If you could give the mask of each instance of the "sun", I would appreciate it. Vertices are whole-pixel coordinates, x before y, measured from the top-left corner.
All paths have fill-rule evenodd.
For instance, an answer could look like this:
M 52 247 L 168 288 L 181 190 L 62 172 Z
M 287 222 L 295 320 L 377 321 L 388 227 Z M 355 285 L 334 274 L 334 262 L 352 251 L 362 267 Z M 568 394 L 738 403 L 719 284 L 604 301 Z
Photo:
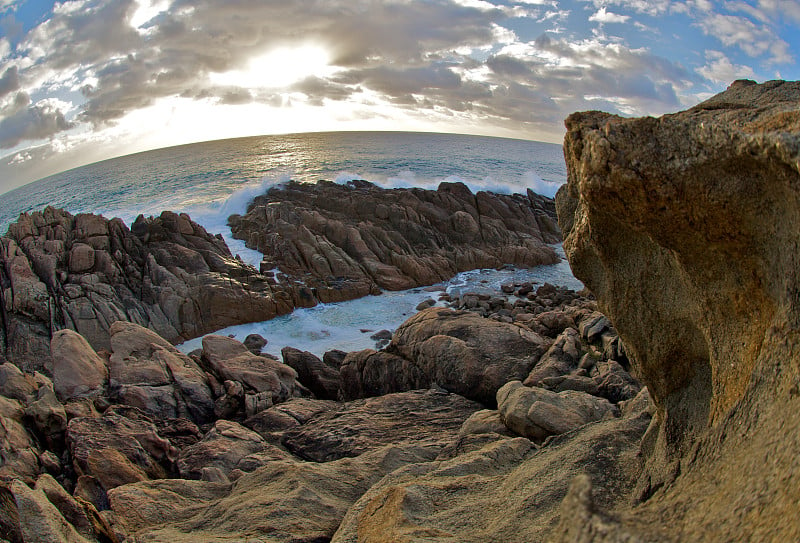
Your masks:
M 246 69 L 210 74 L 210 78 L 213 83 L 220 85 L 228 85 L 251 89 L 262 88 L 278 89 L 287 87 L 310 76 L 328 77 L 337 71 L 336 67 L 330 65 L 330 54 L 322 47 L 315 45 L 304 45 L 302 46 L 276 48 L 263 55 L 251 59 Z

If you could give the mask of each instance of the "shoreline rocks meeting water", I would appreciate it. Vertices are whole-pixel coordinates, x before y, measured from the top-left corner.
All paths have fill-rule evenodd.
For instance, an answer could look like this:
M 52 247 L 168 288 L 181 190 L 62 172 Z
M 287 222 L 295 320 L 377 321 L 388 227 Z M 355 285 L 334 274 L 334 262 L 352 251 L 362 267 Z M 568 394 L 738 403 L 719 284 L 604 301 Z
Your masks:
M 588 290 L 576 292 L 551 285 L 507 284 L 495 293 L 465 293 L 424 304 L 396 330 L 382 335 L 383 348 L 315 355 L 286 346 L 278 359 L 261 351 L 265 341 L 205 334 L 199 350 L 183 355 L 171 342 L 244 317 L 428 280 L 468 262 L 548 258 L 553 203 L 533 196 L 468 195 L 464 187 L 445 183 L 438 191 L 383 192 L 369 184 L 301 186 L 291 183 L 256 200 L 246 215 L 230 218 L 233 231 L 266 254 L 261 271 L 246 266 L 188 217 L 165 212 L 160 218 L 138 219 L 129 230 L 119 221 L 52 210 L 22 216 L 2 241 L 3 318 L 6 360 L 0 366 L 0 540 L 15 542 L 251 541 L 272 542 L 493 541 L 669 541 L 794 540 L 800 536 L 797 454 L 800 432 L 797 343 L 797 189 L 800 178 L 800 82 L 736 82 L 727 91 L 689 110 L 657 119 L 625 119 L 596 112 L 574 114 L 567 121 L 565 148 L 569 178 L 555 199 L 566 255 Z

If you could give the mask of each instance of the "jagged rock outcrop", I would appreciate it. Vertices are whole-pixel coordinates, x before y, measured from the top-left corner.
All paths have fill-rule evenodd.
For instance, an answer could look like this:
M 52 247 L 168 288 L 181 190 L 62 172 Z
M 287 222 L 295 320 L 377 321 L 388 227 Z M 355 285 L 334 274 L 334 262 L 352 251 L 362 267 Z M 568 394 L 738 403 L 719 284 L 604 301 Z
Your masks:
M 564 247 L 575 274 L 596 294 L 599 306 L 611 318 L 637 371 L 648 385 L 658 412 L 641 446 L 646 463 L 635 497 L 645 502 L 628 515 L 618 516 L 618 541 L 645 540 L 758 540 L 784 541 L 800 539 L 797 505 L 800 501 L 800 473 L 797 469 L 797 451 L 800 446 L 800 346 L 798 294 L 800 283 L 800 82 L 773 81 L 762 84 L 739 80 L 722 93 L 686 111 L 657 118 L 626 119 L 599 112 L 576 113 L 568 118 L 565 145 L 569 182 L 557 195 L 559 221 L 565 236 Z M 599 522 L 606 518 L 589 502 L 581 514 Z M 670 525 L 666 533 L 656 527 Z
M 57 331 L 65 328 L 75 330 L 96 349 L 110 349 L 108 328 L 115 321 L 129 321 L 151 329 L 170 342 L 180 341 L 231 325 L 264 320 L 288 312 L 297 304 L 292 287 L 270 284 L 266 277 L 233 257 L 221 237 L 211 235 L 185 215 L 166 212 L 155 218 L 140 217 L 128 228 L 122 221 L 89 214 L 74 215 L 48 206 L 44 211 L 21 215 L 0 240 L 0 299 L 4 308 L 0 333 L 0 348 L 7 358 L 24 370 L 39 370 L 51 375 L 50 339 Z
M 530 266 L 557 263 L 557 256 L 546 244 L 560 242 L 551 200 L 530 192 L 526 195 L 501 195 L 484 192 L 473 193 L 462 183 L 441 183 L 437 190 L 411 189 L 383 189 L 365 181 L 354 181 L 345 185 L 323 182 L 312 184 L 289 183 L 271 188 L 265 195 L 257 197 L 244 216 L 234 215 L 229 220 L 234 236 L 265 255 L 262 270 L 278 269 L 289 278 L 302 280 L 311 287 L 320 301 L 327 302 L 355 298 L 380 289 L 399 290 L 441 282 L 461 271 L 512 264 Z

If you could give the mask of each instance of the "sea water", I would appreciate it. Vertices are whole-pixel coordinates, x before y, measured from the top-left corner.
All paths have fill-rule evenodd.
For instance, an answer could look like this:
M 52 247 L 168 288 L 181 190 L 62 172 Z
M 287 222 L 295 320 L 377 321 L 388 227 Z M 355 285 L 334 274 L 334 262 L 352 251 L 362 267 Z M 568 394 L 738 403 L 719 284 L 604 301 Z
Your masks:
M 552 197 L 567 176 L 560 145 L 523 140 L 450 134 L 386 132 L 333 132 L 250 137 L 191 144 L 139 153 L 84 166 L 40 180 L 0 196 L 0 233 L 21 214 L 53 205 L 74 213 L 90 212 L 123 219 L 129 225 L 139 214 L 156 215 L 165 210 L 187 213 L 210 232 L 222 234 L 234 254 L 239 254 L 243 261 L 257 266 L 262 256 L 231 237 L 226 219 L 233 213 L 244 213 L 249 202 L 271 186 L 290 180 L 305 182 L 325 180 L 343 183 L 355 179 L 365 179 L 386 188 L 403 187 L 436 188 L 441 181 L 463 181 L 474 191 L 485 190 L 502 193 L 525 193 L 527 189 Z M 268 321 L 220 331 L 242 339 L 248 333 L 259 332 L 269 340 L 268 350 L 276 354 L 286 344 L 319 354 L 331 348 L 350 350 L 374 346 L 365 330 L 394 329 L 413 312 L 416 305 L 433 293 L 418 289 L 335 304 L 325 304 Z M 499 289 L 499 283 L 515 281 L 549 282 L 573 288 L 582 288 L 565 263 L 528 270 L 478 270 L 461 274 L 440 287 L 445 290 Z M 190 350 L 200 344 L 196 340 L 181 347 Z

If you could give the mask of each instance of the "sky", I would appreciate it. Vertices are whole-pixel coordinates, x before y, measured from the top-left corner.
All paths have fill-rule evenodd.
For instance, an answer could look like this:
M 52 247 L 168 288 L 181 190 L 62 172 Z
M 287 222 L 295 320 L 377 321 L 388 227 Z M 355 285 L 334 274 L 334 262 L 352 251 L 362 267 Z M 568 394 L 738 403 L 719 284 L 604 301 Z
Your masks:
M 60 3 L 41 0 L 0 0 L 0 193 L 63 170 L 115 156 L 178 144 L 250 135 L 339 130 L 404 130 L 466 133 L 560 142 L 564 133 L 563 119 L 574 111 L 597 109 L 628 116 L 659 115 L 687 108 L 725 89 L 734 79 L 800 79 L 800 0 L 199 0 L 77 0 Z

